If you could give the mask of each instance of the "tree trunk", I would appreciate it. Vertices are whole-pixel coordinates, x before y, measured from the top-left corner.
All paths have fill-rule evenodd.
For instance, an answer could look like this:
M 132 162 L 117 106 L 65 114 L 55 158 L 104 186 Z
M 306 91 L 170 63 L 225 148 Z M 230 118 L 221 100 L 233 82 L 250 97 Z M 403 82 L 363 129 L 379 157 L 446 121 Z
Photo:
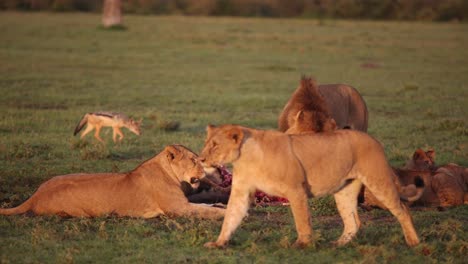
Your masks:
M 109 27 L 119 25 L 123 24 L 122 23 L 121 1 L 121 0 L 104 0 L 102 22 L 104 27 Z

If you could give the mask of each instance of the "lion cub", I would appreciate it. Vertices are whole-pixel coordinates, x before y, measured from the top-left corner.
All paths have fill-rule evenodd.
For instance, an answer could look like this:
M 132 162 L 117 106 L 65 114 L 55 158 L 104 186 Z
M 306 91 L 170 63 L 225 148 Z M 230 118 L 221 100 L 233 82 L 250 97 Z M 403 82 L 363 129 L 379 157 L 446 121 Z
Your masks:
M 214 219 L 223 217 L 224 209 L 198 205 L 189 203 L 181 189 L 181 181 L 191 182 L 192 187 L 198 187 L 200 179 L 205 176 L 203 168 L 197 159 L 197 155 L 188 149 L 180 145 L 171 145 L 152 158 L 144 162 L 132 171 L 125 173 L 72 174 L 54 177 L 42 184 L 34 194 L 25 202 L 17 207 L 9 209 L 0 209 L 0 214 L 7 215 L 13 215 L 31 212 L 37 215 L 56 215 L 72 217 L 97 217 L 112 214 L 123 216 L 150 218 L 163 214 L 175 216 L 189 216 Z

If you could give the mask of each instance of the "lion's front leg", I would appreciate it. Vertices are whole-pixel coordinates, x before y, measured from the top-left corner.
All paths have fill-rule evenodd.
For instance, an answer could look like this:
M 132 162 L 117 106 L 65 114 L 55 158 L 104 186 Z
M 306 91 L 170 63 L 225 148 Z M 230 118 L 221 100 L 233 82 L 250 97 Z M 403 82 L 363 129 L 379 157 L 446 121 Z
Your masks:
M 225 217 L 223 223 L 221 232 L 216 242 L 209 242 L 204 245 L 205 247 L 212 248 L 225 247 L 233 233 L 240 224 L 242 220 L 246 214 L 249 206 L 249 192 L 247 188 L 243 189 L 234 185 L 233 186 L 227 207 Z

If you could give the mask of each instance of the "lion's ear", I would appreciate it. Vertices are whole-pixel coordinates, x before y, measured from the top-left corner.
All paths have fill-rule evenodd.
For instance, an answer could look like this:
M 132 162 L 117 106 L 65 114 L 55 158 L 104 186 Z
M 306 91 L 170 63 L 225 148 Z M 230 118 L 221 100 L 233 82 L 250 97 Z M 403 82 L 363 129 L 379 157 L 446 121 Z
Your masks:
M 304 119 L 304 113 L 301 109 L 296 115 L 294 119 L 296 122 L 301 121 Z
M 239 128 L 232 128 L 228 133 L 229 138 L 234 141 L 234 143 L 238 144 L 238 143 L 242 142 L 244 136 L 244 132 Z
M 435 156 L 436 156 L 435 150 L 431 149 L 429 149 L 426 153 L 427 156 L 433 161 L 435 160 Z
M 167 158 L 172 161 L 173 160 L 180 154 L 180 152 L 176 147 L 172 146 L 167 146 L 166 149 L 167 154 Z

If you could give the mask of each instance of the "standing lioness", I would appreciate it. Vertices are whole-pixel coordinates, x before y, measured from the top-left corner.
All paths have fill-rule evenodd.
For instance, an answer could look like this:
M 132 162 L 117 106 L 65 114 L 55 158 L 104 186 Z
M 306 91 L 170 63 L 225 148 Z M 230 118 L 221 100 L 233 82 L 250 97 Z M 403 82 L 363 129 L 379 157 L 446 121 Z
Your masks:
M 312 233 L 307 198 L 311 196 L 322 196 L 328 194 L 334 194 L 338 210 L 344 222 L 344 230 L 337 242 L 338 246 L 346 244 L 355 236 L 360 226 L 357 209 L 357 198 L 362 184 L 369 188 L 379 201 L 383 203 L 400 222 L 408 245 L 413 246 L 418 244 L 419 240 L 407 208 L 401 201 L 392 177 L 392 171 L 386 159 L 381 145 L 366 133 L 350 130 L 338 130 L 334 132 L 313 134 L 289 135 L 279 132 L 258 130 L 232 125 L 226 125 L 219 127 L 208 126 L 205 145 L 199 159 L 207 166 L 219 166 L 226 163 L 233 163 L 233 178 L 231 194 L 221 232 L 216 242 L 210 242 L 204 245 L 210 247 L 224 247 L 247 212 L 250 194 L 258 189 L 269 194 L 287 198 L 290 202 L 298 235 L 295 246 L 302 247 L 310 243 Z
M 197 187 L 200 180 L 205 174 L 196 154 L 181 145 L 173 145 L 167 147 L 156 156 L 144 162 L 131 172 L 125 173 L 70 174 L 70 175 L 57 176 L 43 183 L 33 195 L 25 202 L 17 207 L 9 209 L 0 209 L 0 214 L 11 215 L 31 212 L 37 215 L 56 215 L 78 217 L 93 217 L 114 214 L 118 216 L 125 216 L 149 218 L 164 214 L 178 216 L 192 216 L 204 218 L 221 218 L 224 214 L 224 209 L 203 206 L 189 203 L 181 188 L 181 182 L 186 181 Z

